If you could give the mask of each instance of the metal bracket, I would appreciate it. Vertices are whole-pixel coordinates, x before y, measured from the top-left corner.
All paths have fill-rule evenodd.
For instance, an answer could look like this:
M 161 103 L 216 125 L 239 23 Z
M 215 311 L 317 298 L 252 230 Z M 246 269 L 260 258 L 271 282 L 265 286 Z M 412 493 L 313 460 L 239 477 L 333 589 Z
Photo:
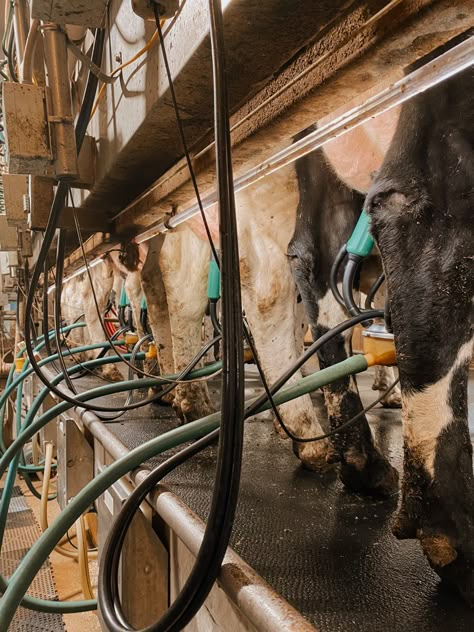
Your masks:
M 114 76 L 110 76 L 105 73 L 73 42 L 67 37 L 67 46 L 76 57 L 83 62 L 90 71 L 101 81 L 109 84 L 113 83 L 118 79 L 119 75 Z

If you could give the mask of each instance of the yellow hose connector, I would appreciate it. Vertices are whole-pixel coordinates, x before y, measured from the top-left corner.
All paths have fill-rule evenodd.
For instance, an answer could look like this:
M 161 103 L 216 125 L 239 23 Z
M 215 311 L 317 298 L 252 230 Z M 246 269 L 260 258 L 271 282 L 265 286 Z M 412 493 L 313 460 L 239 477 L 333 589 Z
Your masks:
M 25 358 L 23 357 L 19 357 L 21 358 L 15 358 L 15 373 L 21 373 L 24 365 L 25 363 Z
M 135 345 L 138 341 L 138 334 L 134 333 L 127 333 L 125 336 L 125 344 L 128 345 Z
M 148 350 L 145 355 L 146 359 L 150 360 L 152 359 L 156 359 L 157 357 L 157 349 L 155 343 L 150 343 L 148 349 Z
M 379 325 L 373 325 L 363 332 L 363 347 L 364 355 L 369 366 L 379 365 L 392 366 L 397 364 L 395 347 L 394 342 L 393 335 L 385 331 L 383 327 Z

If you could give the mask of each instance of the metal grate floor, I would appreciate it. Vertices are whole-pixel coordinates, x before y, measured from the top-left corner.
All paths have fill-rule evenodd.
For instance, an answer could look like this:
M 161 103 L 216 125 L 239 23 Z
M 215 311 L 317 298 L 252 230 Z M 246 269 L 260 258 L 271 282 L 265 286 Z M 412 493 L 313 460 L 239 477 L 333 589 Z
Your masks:
M 28 506 L 19 488 L 15 486 L 10 507 L 0 559 L 0 571 L 3 576 L 10 577 L 23 557 L 38 537 L 40 533 L 32 511 Z M 9 628 L 9 632 L 63 632 L 65 628 L 62 616 L 53 614 L 42 613 L 20 607 L 17 612 Z M 48 561 L 40 570 L 30 588 L 28 594 L 34 597 L 46 599 L 57 599 L 51 567 Z

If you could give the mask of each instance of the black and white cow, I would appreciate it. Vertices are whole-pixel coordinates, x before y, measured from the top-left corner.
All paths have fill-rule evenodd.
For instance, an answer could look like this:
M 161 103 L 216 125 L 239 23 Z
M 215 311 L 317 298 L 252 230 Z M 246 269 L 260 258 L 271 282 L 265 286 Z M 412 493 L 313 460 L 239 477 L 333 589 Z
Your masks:
M 368 195 L 366 204 L 372 219 L 372 229 L 382 256 L 388 284 L 402 390 L 402 407 L 405 442 L 405 464 L 402 501 L 395 527 L 395 534 L 401 538 L 419 538 L 430 563 L 440 575 L 455 584 L 468 601 L 474 604 L 474 489 L 472 449 L 468 425 L 467 391 L 469 364 L 472 353 L 474 314 L 474 72 L 473 67 L 412 100 L 404 106 L 394 138 L 383 165 Z
M 473 338 L 474 257 L 474 72 L 472 68 L 406 103 L 400 111 L 380 119 L 384 132 L 378 142 L 390 146 L 381 167 L 367 159 L 368 142 L 351 142 L 349 134 L 326 150 L 309 155 L 297 164 L 300 187 L 300 204 L 295 234 L 289 248 L 294 273 L 304 299 L 315 335 L 322 333 L 321 318 L 328 309 L 335 315 L 337 308 L 328 291 L 327 275 L 338 245 L 348 238 L 360 210 L 362 198 L 354 189 L 365 190 L 372 171 L 379 169 L 365 202 L 372 219 L 372 231 L 380 250 L 387 279 L 401 382 L 405 453 L 402 501 L 393 531 L 399 538 L 418 538 L 431 565 L 443 577 L 455 584 L 467 600 L 474 603 L 474 488 L 472 454 L 467 415 L 467 385 Z M 365 419 L 357 427 L 335 438 L 335 446 L 342 463 L 343 476 L 352 478 L 362 464 L 370 481 L 387 477 L 386 467 L 370 457 L 373 452 L 369 428 Z M 361 407 L 350 379 L 324 389 L 333 428 Z M 325 366 L 343 358 L 347 351 L 342 337 L 321 351 L 320 362 Z M 358 463 L 353 458 L 354 449 L 358 456 L 368 455 Z M 330 240 L 324 225 L 333 227 Z M 365 130 L 358 128 L 359 141 Z M 308 197 L 314 205 L 303 203 Z M 397 129 L 391 139 L 395 120 Z M 365 176 L 363 184 L 357 176 Z

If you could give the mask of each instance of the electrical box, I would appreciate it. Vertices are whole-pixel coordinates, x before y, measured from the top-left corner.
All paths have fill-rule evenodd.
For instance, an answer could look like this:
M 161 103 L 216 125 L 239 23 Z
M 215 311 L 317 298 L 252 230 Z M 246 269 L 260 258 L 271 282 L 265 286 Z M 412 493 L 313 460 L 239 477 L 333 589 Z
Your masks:
M 9 253 L 5 252 L 0 252 L 0 275 L 4 275 L 9 274 L 9 268 L 10 264 L 9 263 Z
M 29 257 L 33 257 L 33 248 L 31 232 L 25 227 L 18 229 L 19 243 L 21 254 L 23 258 Z
M 4 202 L 6 211 L 7 223 L 11 226 L 19 226 L 26 225 L 27 217 L 25 210 L 25 198 L 28 194 L 28 177 L 24 175 L 2 174 L 4 197 Z
M 29 186 L 29 201 L 30 205 L 29 222 L 29 228 L 32 230 L 44 230 L 50 213 L 54 195 L 54 180 L 50 178 L 38 176 L 31 176 Z
M 16 251 L 19 247 L 17 229 L 13 227 L 8 226 L 7 219 L 5 215 L 0 215 L 0 251 Z
M 47 22 L 52 22 L 60 24 L 80 25 L 91 28 L 99 27 L 102 25 L 108 0 L 31 0 L 31 14 L 33 18 L 37 18 Z
M 46 95 L 44 87 L 8 82 L 3 82 L 3 115 L 7 165 L 9 174 L 35 174 L 44 175 L 51 167 L 52 156 L 50 146 L 46 112 Z
M 178 10 L 179 6 L 179 0 L 159 0 L 155 2 L 152 0 L 132 0 L 132 8 L 135 13 L 144 19 L 155 21 L 154 9 L 154 5 L 158 4 L 161 18 L 172 18 Z

